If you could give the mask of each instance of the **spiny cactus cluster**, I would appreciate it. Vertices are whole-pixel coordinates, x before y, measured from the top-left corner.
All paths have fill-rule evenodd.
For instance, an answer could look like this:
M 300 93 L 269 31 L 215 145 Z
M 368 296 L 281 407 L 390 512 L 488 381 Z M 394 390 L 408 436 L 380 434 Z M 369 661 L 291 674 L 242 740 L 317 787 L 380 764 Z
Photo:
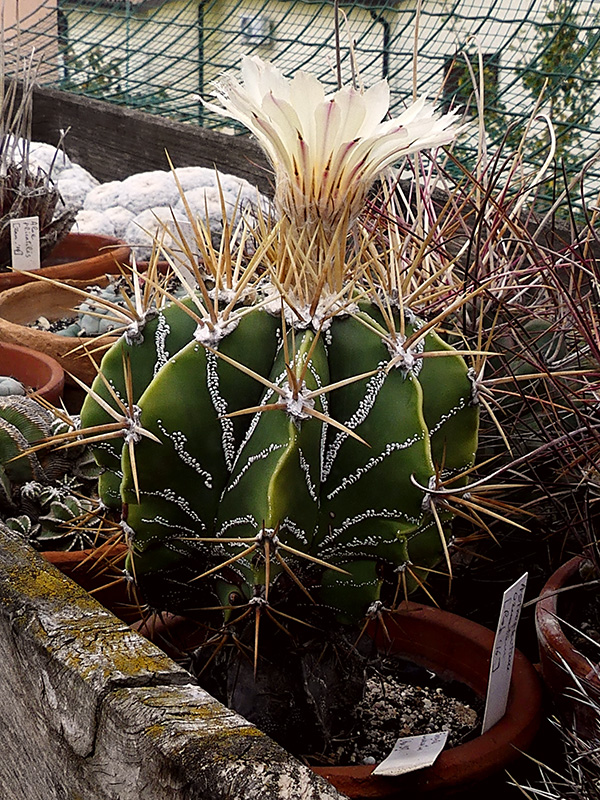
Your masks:
M 0 397 L 0 516 L 9 528 L 17 532 L 40 549 L 57 550 L 79 549 L 92 544 L 95 538 L 94 531 L 99 525 L 98 504 L 89 499 L 80 491 L 84 480 L 97 478 L 98 470 L 85 448 L 80 446 L 68 452 L 54 449 L 34 450 L 37 444 L 64 431 L 67 425 L 34 399 L 25 396 Z
M 372 235 L 361 220 L 368 190 L 383 167 L 412 151 L 452 141 L 452 114 L 437 120 L 421 101 L 403 118 L 382 123 L 387 87 L 383 83 L 365 93 L 345 89 L 327 98 L 311 75 L 288 81 L 258 59 L 244 61 L 245 80 L 257 82 L 245 93 L 233 79 L 219 89 L 218 97 L 227 114 L 252 123 L 277 171 L 276 221 L 260 217 L 253 228 L 235 236 L 225 220 L 222 244 L 216 249 L 205 227 L 191 219 L 203 269 L 192 263 L 196 286 L 178 269 L 190 295 L 186 302 L 171 302 L 138 325 L 136 338 L 125 335 L 108 351 L 82 411 L 82 424 L 92 432 L 111 429 L 111 438 L 97 445 L 96 458 L 105 471 L 99 482 L 103 503 L 123 508 L 123 524 L 130 546 L 130 569 L 151 606 L 181 611 L 220 606 L 226 619 L 255 618 L 305 606 L 332 609 L 338 619 L 355 622 L 382 599 L 392 604 L 446 556 L 451 511 L 433 492 L 446 484 L 464 488 L 477 446 L 478 406 L 474 379 L 462 356 L 437 331 L 456 304 L 426 322 L 417 311 L 441 271 L 438 264 L 425 276 L 402 254 L 398 227 L 391 223 Z M 312 123 L 302 107 L 302 86 L 315 106 Z M 333 147 L 329 155 L 317 150 L 324 140 Z M 277 114 L 271 102 L 285 95 Z M 313 126 L 326 125 L 322 140 Z

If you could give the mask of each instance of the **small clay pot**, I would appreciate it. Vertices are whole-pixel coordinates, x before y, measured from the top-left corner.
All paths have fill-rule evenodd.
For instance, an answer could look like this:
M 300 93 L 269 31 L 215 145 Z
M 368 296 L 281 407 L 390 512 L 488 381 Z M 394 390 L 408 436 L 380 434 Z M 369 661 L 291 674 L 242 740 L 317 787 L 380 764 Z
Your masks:
M 97 373 L 96 365 L 100 363 L 103 354 L 115 340 L 116 336 L 90 337 L 67 337 L 28 326 L 42 315 L 51 321 L 68 317 L 84 299 L 75 289 L 83 290 L 92 283 L 101 286 L 106 285 L 107 278 L 101 277 L 84 281 L 72 281 L 55 285 L 44 281 L 27 283 L 0 293 L 0 341 L 15 344 L 19 343 L 39 352 L 47 354 L 59 362 L 63 369 L 88 384 L 92 382 Z M 74 383 L 67 373 L 66 382 Z
M 580 568 L 585 562 L 584 557 L 578 556 L 568 561 L 552 574 L 542 590 L 536 609 L 535 616 L 542 676 L 557 707 L 569 724 L 573 724 L 581 738 L 600 738 L 600 719 L 597 709 L 585 702 L 585 698 L 576 692 L 578 681 L 586 693 L 600 705 L 600 662 L 592 663 L 577 650 L 565 633 L 561 624 L 561 609 L 567 606 L 567 595 L 576 595 L 577 589 L 567 592 L 559 591 L 572 584 L 581 583 Z
M 119 272 L 119 265 L 129 263 L 131 248 L 121 240 L 103 235 L 80 233 L 70 233 L 55 247 L 48 258 L 35 273 L 44 277 L 59 280 L 89 280 L 105 274 L 115 274 Z M 11 271 L 9 272 L 0 272 L 0 291 L 2 291 L 34 281 L 36 276 L 30 271 Z
M 459 746 L 443 751 L 432 766 L 398 777 L 385 777 L 373 775 L 374 766 L 323 767 L 313 768 L 315 772 L 329 780 L 337 789 L 355 800 L 366 798 L 403 798 L 433 792 L 441 796 L 465 789 L 501 771 L 528 749 L 533 742 L 541 721 L 541 687 L 536 671 L 522 653 L 516 650 L 507 709 L 503 718 L 485 733 Z M 376 621 L 371 622 L 367 631 L 382 650 L 409 660 L 436 673 L 439 677 L 460 681 L 482 698 L 486 695 L 491 654 L 494 638 L 493 632 L 476 623 L 445 611 L 412 603 L 403 603 L 399 611 L 384 613 L 385 628 Z
M 42 398 L 53 404 L 57 404 L 62 396 L 64 385 L 64 371 L 56 360 L 45 354 L 19 345 L 0 342 L 0 374 L 15 378 L 26 387 L 34 390 L 32 397 Z

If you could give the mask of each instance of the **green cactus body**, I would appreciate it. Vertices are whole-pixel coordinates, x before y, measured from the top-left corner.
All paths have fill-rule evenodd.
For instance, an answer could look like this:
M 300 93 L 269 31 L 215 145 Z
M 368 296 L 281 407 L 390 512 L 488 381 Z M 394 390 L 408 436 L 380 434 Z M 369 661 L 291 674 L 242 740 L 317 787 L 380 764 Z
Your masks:
M 216 535 L 224 537 L 255 537 L 261 530 L 268 534 L 275 533 L 280 542 L 307 553 L 318 525 L 320 476 L 319 469 L 323 435 L 323 423 L 303 409 L 302 393 L 317 390 L 329 382 L 327 355 L 321 338 L 316 343 L 313 331 L 302 331 L 288 337 L 288 356 L 296 381 L 302 384 L 297 400 L 288 396 L 287 403 L 276 391 L 268 390 L 263 398 L 262 405 L 279 404 L 287 407 L 258 412 L 248 427 L 248 433 L 236 459 L 230 478 L 223 492 L 218 511 Z M 237 562 L 236 569 L 241 571 L 251 589 L 265 585 L 265 559 Z M 272 383 L 292 392 L 285 366 L 284 349 L 281 345 L 269 377 Z M 319 413 L 325 413 L 324 398 L 317 396 L 304 401 Z M 225 557 L 248 546 L 231 544 L 223 550 Z M 282 568 L 273 558 L 270 575 L 273 580 Z
M 43 439 L 52 433 L 52 415 L 37 403 L 25 397 L 11 396 L 0 399 L 0 465 L 3 475 L 2 484 L 8 486 L 7 482 L 22 483 L 32 480 L 48 480 L 47 471 L 52 472 L 52 465 L 61 458 L 55 454 L 22 453 L 30 448 L 32 444 Z
M 135 446 L 136 467 L 140 488 L 139 502 L 136 494 L 132 466 L 127 448 L 123 452 L 123 473 L 122 496 L 127 508 L 127 524 L 134 532 L 135 568 L 137 576 L 192 565 L 198 575 L 198 552 L 207 552 L 207 547 L 192 539 L 212 535 L 220 496 L 225 486 L 245 430 L 244 417 L 225 418 L 226 414 L 256 405 L 264 388 L 260 383 L 194 341 L 185 347 L 161 368 L 139 400 L 144 428 L 157 436 L 161 444 L 145 439 Z M 259 309 L 240 317 L 237 324 L 218 344 L 219 352 L 245 365 L 258 374 L 268 375 L 277 346 L 277 320 Z M 189 562 L 191 552 L 196 561 Z
M 463 358 L 433 331 L 425 337 L 424 352 L 442 352 L 448 354 L 423 358 L 418 378 L 423 390 L 423 411 L 431 444 L 432 458 L 436 467 L 444 477 L 457 476 L 473 464 L 477 447 L 479 411 L 474 379 Z M 466 476 L 452 485 L 464 485 L 467 480 Z
M 80 462 L 85 459 L 79 447 L 64 452 L 51 449 L 43 449 L 33 452 L 31 448 L 48 437 L 72 429 L 65 422 L 57 420 L 52 412 L 30 397 L 0 398 L 0 513 L 7 514 L 6 525 L 42 549 L 73 549 L 91 545 L 94 538 L 93 527 L 99 523 L 93 502 L 84 497 L 78 477 Z M 83 526 L 76 524 L 84 520 Z M 13 517 L 7 515 L 18 513 Z
M 105 353 L 99 370 L 123 403 L 136 403 L 160 367 L 192 340 L 196 324 L 192 316 L 175 304 L 169 304 L 146 323 L 141 334 L 132 338 L 124 335 Z M 104 504 L 110 508 L 119 508 L 121 504 L 121 460 L 122 440 L 112 440 L 103 441 L 93 449 L 98 465 L 104 468 L 99 480 L 99 494 Z M 82 427 L 90 427 L 105 424 L 113 421 L 109 414 L 100 406 L 90 393 L 85 399 L 81 413 Z M 118 411 L 117 405 L 103 378 L 98 375 L 92 385 L 93 392 Z M 132 381 L 132 397 L 128 399 L 124 370 L 124 357 L 130 360 Z M 193 308 L 193 301 L 188 298 L 183 304 L 189 308 Z
M 133 569 L 151 598 L 155 579 L 159 582 L 156 598 L 173 600 L 177 609 L 202 602 L 214 592 L 225 606 L 233 588 L 245 600 L 267 593 L 264 535 L 270 542 L 269 582 L 274 591 L 283 573 L 280 557 L 306 580 L 316 600 L 337 610 L 345 621 L 356 620 L 380 594 L 383 579 L 409 560 L 424 572 L 444 556 L 439 530 L 427 508 L 428 488 L 438 469 L 451 475 L 472 464 L 477 430 L 477 408 L 472 402 L 472 385 L 464 359 L 430 331 L 416 350 L 443 354 L 403 361 L 377 307 L 364 304 L 356 314 L 335 316 L 316 340 L 311 329 L 288 331 L 287 359 L 296 381 L 305 378 L 295 403 L 279 393 L 289 384 L 280 320 L 259 309 L 249 313 L 219 342 L 217 351 L 268 380 L 271 389 L 195 341 L 185 347 L 156 373 L 139 400 L 142 426 L 160 439 L 162 444 L 145 439 L 134 445 L 140 494 L 138 503 L 128 448 L 124 448 L 122 493 L 133 538 Z M 309 392 L 348 380 L 347 384 L 310 398 L 311 416 L 299 401 Z M 254 406 L 261 410 L 224 420 L 224 414 Z M 421 323 L 409 314 L 405 334 L 409 337 Z M 336 420 L 367 443 L 358 440 L 327 420 Z M 317 565 L 311 558 L 342 568 L 347 574 Z M 309 559 L 295 558 L 286 547 L 304 553 Z M 173 585 L 166 593 L 164 578 Z M 399 329 L 398 313 L 393 324 Z
M 378 598 L 381 581 L 376 569 L 377 563 L 399 566 L 407 559 L 406 537 L 416 530 L 423 517 L 423 492 L 412 483 L 411 476 L 426 487 L 434 471 L 423 410 L 422 388 L 414 375 L 395 368 L 385 371 L 390 359 L 390 352 L 380 333 L 366 327 L 360 319 L 348 317 L 332 321 L 329 354 L 332 381 L 337 382 L 361 373 L 377 370 L 372 376 L 333 391 L 330 398 L 330 415 L 369 443 L 367 447 L 334 427 L 329 428 L 322 472 L 321 503 L 321 524 L 317 541 L 313 545 L 313 551 L 326 561 L 343 567 L 351 572 L 352 577 L 327 572 L 320 596 L 323 602 L 340 609 L 357 607 L 353 591 L 362 597 L 361 608 Z M 368 317 L 363 310 L 360 315 L 377 325 L 376 315 Z M 439 545 L 435 550 L 435 557 L 439 559 Z

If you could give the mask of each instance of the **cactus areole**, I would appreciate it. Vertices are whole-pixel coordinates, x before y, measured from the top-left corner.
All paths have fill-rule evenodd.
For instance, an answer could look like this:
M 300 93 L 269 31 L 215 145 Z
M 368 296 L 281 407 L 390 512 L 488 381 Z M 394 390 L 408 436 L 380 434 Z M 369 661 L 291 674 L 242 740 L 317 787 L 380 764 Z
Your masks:
M 146 325 L 138 342 L 118 341 L 106 355 L 82 414 L 83 426 L 103 425 L 108 417 L 104 406 L 122 400 L 123 438 L 98 445 L 96 457 L 105 470 L 100 487 L 106 506 L 123 506 L 123 524 L 130 546 L 130 569 L 152 607 L 182 611 L 218 608 L 227 622 L 261 613 L 302 615 L 302 608 L 330 609 L 336 619 L 355 624 L 381 600 L 390 605 L 444 557 L 451 515 L 430 490 L 453 477 L 463 488 L 477 446 L 478 408 L 471 375 L 464 358 L 403 300 L 404 280 L 388 246 L 355 243 L 365 234 L 358 221 L 367 193 L 382 170 L 409 153 L 450 142 L 456 134 L 453 114 L 438 118 L 420 101 L 397 119 L 384 120 L 390 100 L 385 81 L 365 93 L 346 88 L 326 97 L 318 80 L 302 73 L 289 80 L 257 58 L 246 58 L 242 68 L 243 85 L 230 78 L 217 87 L 218 110 L 249 124 L 264 146 L 276 170 L 276 223 L 254 229 L 254 256 L 241 266 L 223 245 L 217 267 L 209 266 L 187 306 L 168 303 Z

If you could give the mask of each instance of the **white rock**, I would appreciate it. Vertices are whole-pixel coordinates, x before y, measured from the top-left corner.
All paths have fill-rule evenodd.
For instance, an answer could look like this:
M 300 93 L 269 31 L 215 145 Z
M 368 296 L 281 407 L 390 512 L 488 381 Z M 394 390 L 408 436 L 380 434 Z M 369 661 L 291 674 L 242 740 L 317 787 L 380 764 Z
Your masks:
M 83 208 L 84 202 L 88 194 L 100 183 L 88 171 L 78 165 L 73 166 L 61 172 L 56 183 L 61 196 L 66 207 L 78 210 Z
M 161 171 L 152 171 L 130 176 L 123 181 L 117 204 L 122 206 L 136 214 L 153 207 L 163 207 L 173 205 L 177 200 L 179 196 L 173 176 L 169 172 Z
M 134 249 L 135 256 L 139 260 L 149 260 L 152 249 L 153 235 L 161 236 L 162 228 L 159 219 L 169 224 L 173 222 L 173 210 L 167 206 L 157 206 L 150 209 L 146 209 L 132 219 L 126 229 L 124 240 Z M 169 245 L 172 240 L 167 234 L 164 238 L 165 244 Z M 182 219 L 181 215 L 176 215 L 177 219 Z
M 111 236 L 115 236 L 115 231 L 113 223 L 107 215 L 100 211 L 82 209 L 78 213 L 73 228 L 73 232 L 101 234 Z
M 32 142 L 29 153 L 30 166 L 38 167 L 46 174 L 50 174 L 51 169 L 51 177 L 56 180 L 60 175 L 62 171 L 72 167 L 72 162 L 66 154 L 52 145 L 46 143 Z
M 222 213 L 220 192 L 216 186 L 195 188 L 185 193 L 187 203 L 195 217 L 208 222 L 211 232 L 217 235 L 222 229 Z M 235 200 L 229 195 L 224 195 L 225 205 L 228 216 L 232 214 L 235 208 Z M 183 201 L 181 199 L 174 205 L 174 210 L 177 215 L 187 219 L 187 215 Z
M 113 206 L 102 213 L 114 224 L 115 236 L 121 239 L 125 239 L 126 235 L 126 231 L 129 224 L 135 216 L 132 212 L 122 206 Z
M 184 192 L 203 186 L 212 186 L 216 185 L 216 173 L 214 169 L 196 166 L 183 167 L 176 168 L 175 172 Z
M 110 208 L 119 205 L 119 198 L 122 188 L 122 181 L 111 181 L 102 184 L 91 190 L 85 200 L 83 208 L 86 210 L 105 211 Z

